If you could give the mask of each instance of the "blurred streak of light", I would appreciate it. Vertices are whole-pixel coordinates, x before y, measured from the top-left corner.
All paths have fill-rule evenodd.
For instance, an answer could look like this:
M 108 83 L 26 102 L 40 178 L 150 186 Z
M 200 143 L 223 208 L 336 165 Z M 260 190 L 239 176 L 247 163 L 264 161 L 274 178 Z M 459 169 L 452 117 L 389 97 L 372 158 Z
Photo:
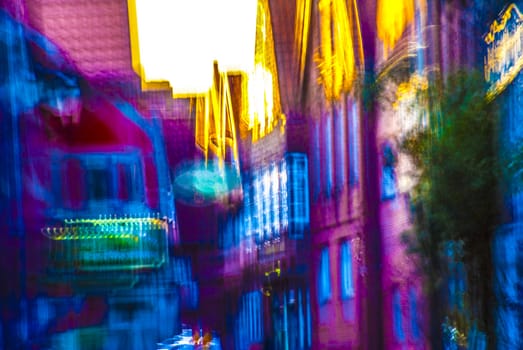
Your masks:
M 191 0 L 181 1 L 159 0 L 128 0 L 133 69 L 142 77 L 142 89 L 153 89 L 161 82 L 169 81 L 174 96 L 205 94 L 212 84 L 213 75 L 212 64 L 217 59 L 224 71 L 238 71 L 249 72 L 253 70 L 255 40 L 256 0 Z
M 274 117 L 274 102 L 273 79 L 272 74 L 260 64 L 256 64 L 254 71 L 249 77 L 248 82 L 248 112 L 249 118 L 248 127 L 252 132 L 253 141 L 260 139 L 268 133 L 273 130 L 275 120 Z
M 358 68 L 363 68 L 364 57 L 359 16 L 355 0 L 348 7 L 345 0 L 320 0 L 318 4 L 320 16 L 320 24 L 321 44 L 320 51 L 315 53 L 315 61 L 317 62 L 320 73 L 320 82 L 324 87 L 325 96 L 328 101 L 335 101 L 340 100 L 342 94 L 350 92 L 358 73 Z
M 396 93 L 396 100 L 393 104 L 393 108 L 398 108 L 401 102 L 407 100 L 412 100 L 417 94 L 420 90 L 424 91 L 428 89 L 428 79 L 424 76 L 420 76 L 416 74 L 412 74 L 408 82 L 403 82 L 398 85 Z
M 248 102 L 243 101 L 247 106 L 248 119 L 247 121 L 248 129 L 252 131 L 252 140 L 255 142 L 271 132 L 278 123 L 282 121 L 282 129 L 285 123 L 285 117 L 282 113 L 281 108 L 278 74 L 276 61 L 271 17 L 269 5 L 267 0 L 259 0 L 257 8 L 254 59 L 254 68 L 248 71 L 247 90 L 248 91 L 247 98 Z
M 490 27 L 489 33 L 486 35 L 484 40 L 487 44 L 491 44 L 495 39 L 495 34 L 496 34 L 504 30 L 506 26 L 508 21 L 511 17 L 512 11 L 515 11 L 518 20 L 520 20 L 522 16 L 521 13 L 516 5 L 512 3 L 506 9 L 501 16 L 500 21 L 494 20 Z
M 210 150 L 217 156 L 220 168 L 226 159 L 228 148 L 232 153 L 232 159 L 230 160 L 234 167 L 239 171 L 237 144 L 234 116 L 228 77 L 228 74 L 219 71 L 216 61 L 214 67 L 214 78 L 212 86 L 202 97 L 197 97 L 196 106 L 196 123 L 195 132 L 196 144 L 201 148 L 204 153 L 206 162 L 208 159 Z
M 383 53 L 386 58 L 397 42 L 401 37 L 406 28 L 414 19 L 415 9 L 414 0 L 378 0 L 377 7 L 376 21 L 378 38 L 382 39 L 383 45 Z
M 311 17 L 311 8 L 312 0 L 297 0 L 297 4 L 296 7 L 297 9 L 295 25 L 295 55 L 299 61 L 299 83 L 303 82 L 307 54 L 309 33 Z
M 487 54 L 484 60 L 484 65 L 485 79 L 490 85 L 487 95 L 487 99 L 492 99 L 502 91 L 509 84 L 510 84 L 519 73 L 523 67 L 523 36 L 522 15 L 516 5 L 510 4 L 501 16 L 500 23 L 496 20 L 491 24 L 489 33 L 485 36 L 484 40 L 488 46 L 487 50 Z M 516 30 L 511 30 L 507 29 L 507 24 L 511 18 L 514 20 Z

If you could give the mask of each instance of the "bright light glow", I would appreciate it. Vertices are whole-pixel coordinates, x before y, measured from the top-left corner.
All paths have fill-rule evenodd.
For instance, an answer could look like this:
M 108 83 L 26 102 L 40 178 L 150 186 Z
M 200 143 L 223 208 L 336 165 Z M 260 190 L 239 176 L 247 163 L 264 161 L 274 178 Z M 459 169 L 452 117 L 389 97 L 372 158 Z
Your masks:
M 256 64 L 254 71 L 249 77 L 248 81 L 249 115 L 249 129 L 253 129 L 253 140 L 256 140 L 264 136 L 273 129 L 274 117 L 273 111 L 274 105 L 273 82 L 271 73 L 260 64 Z
M 162 81 L 169 81 L 174 95 L 197 94 L 207 92 L 211 86 L 213 74 L 213 61 L 218 60 L 222 71 L 252 71 L 254 64 L 256 18 L 257 0 L 130 0 L 129 5 L 131 34 L 133 46 L 133 67 L 141 76 L 144 83 Z
M 198 99 L 196 107 L 196 126 L 195 131 L 196 143 L 203 151 L 207 162 L 210 149 L 218 160 L 221 169 L 226 158 L 227 152 L 229 149 L 232 154 L 232 159 L 228 159 L 239 172 L 238 161 L 238 156 L 233 108 L 232 104 L 230 87 L 228 81 L 228 75 L 219 71 L 216 64 L 213 72 L 214 82 L 211 89 L 209 89 L 203 97 Z
M 302 82 L 304 77 L 306 60 L 306 56 L 308 48 L 309 32 L 311 21 L 311 10 L 312 0 L 297 0 L 296 10 L 295 33 L 295 56 L 299 62 L 299 81 Z
M 402 35 L 408 25 L 413 21 L 415 11 L 414 0 L 378 0 L 377 7 L 377 16 L 376 20 L 378 37 L 382 40 L 383 44 L 384 56 L 387 57 L 389 52 L 393 49 L 395 45 Z
M 348 7 L 345 0 L 320 0 L 318 6 L 320 17 L 320 23 L 321 45 L 319 52 L 315 52 L 314 59 L 318 66 L 320 73 L 320 82 L 323 86 L 326 99 L 329 101 L 335 101 L 340 99 L 343 93 L 347 93 L 351 90 L 354 80 L 357 78 L 358 68 L 362 69 L 363 57 L 363 50 L 357 5 L 355 1 L 350 2 Z
M 246 108 L 246 115 L 242 115 L 242 120 L 247 124 L 247 128 L 252 131 L 252 139 L 254 143 L 268 134 L 281 122 L 282 132 L 285 121 L 285 117 L 281 112 L 280 98 L 278 76 L 276 60 L 274 49 L 274 40 L 272 30 L 270 8 L 267 0 L 259 0 L 256 21 L 254 66 L 252 70 L 248 71 L 247 84 L 247 97 L 243 104 Z

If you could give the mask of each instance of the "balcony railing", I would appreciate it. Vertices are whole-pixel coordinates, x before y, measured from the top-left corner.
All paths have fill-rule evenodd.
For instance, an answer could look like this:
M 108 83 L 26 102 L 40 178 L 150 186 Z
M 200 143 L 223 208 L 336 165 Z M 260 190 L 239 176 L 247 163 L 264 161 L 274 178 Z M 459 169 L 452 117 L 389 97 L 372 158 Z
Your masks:
M 104 216 L 97 219 L 75 219 L 65 220 L 63 225 L 42 228 L 42 233 L 50 239 L 49 261 L 51 269 L 61 271 L 92 271 L 131 270 L 153 268 L 159 268 L 167 258 L 167 236 L 168 230 L 166 221 L 149 215 L 128 217 Z

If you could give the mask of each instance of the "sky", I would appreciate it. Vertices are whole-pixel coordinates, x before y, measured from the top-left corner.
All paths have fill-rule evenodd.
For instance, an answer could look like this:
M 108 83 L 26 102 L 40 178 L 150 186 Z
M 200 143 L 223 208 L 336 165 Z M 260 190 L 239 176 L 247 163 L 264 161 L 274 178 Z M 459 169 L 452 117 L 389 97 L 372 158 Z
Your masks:
M 146 74 L 143 78 L 146 82 L 161 81 L 169 81 L 174 95 L 203 93 L 209 89 L 212 81 L 213 61 L 218 60 L 220 71 L 240 71 L 249 72 L 253 70 L 254 58 L 257 0 L 135 0 L 140 60 Z

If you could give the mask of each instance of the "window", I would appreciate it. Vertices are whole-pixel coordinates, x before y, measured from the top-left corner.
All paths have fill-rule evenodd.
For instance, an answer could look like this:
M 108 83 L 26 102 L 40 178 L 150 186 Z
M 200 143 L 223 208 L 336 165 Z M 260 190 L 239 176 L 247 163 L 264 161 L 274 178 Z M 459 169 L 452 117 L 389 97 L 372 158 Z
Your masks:
M 411 331 L 413 339 L 419 339 L 420 337 L 419 321 L 418 316 L 417 298 L 416 295 L 414 288 L 409 289 L 409 303 L 410 311 Z
M 335 139 L 336 144 L 335 153 L 335 166 L 336 174 L 335 172 L 336 191 L 338 192 L 342 190 L 344 186 L 345 182 L 345 155 L 346 145 L 345 120 L 345 116 L 343 112 L 343 108 L 340 107 L 336 109 L 334 122 L 335 134 L 336 132 Z
M 401 299 L 399 290 L 395 289 L 393 293 L 393 319 L 394 331 L 396 338 L 399 342 L 403 342 L 405 338 L 402 321 Z
M 144 196 L 144 185 L 141 165 L 137 154 L 90 153 L 60 155 L 56 160 L 56 164 L 53 168 L 55 173 L 54 178 L 58 185 L 56 193 L 60 193 L 62 197 L 56 199 L 57 207 L 72 209 L 77 209 L 83 206 L 84 202 L 96 202 L 116 200 L 124 202 L 133 201 L 142 201 Z
M 324 128 L 325 135 L 324 139 L 325 145 L 324 149 L 325 155 L 325 195 L 328 199 L 332 193 L 333 177 L 333 156 L 332 133 L 332 119 L 331 115 L 328 115 L 325 120 L 325 130 Z
M 288 184 L 287 165 L 285 160 L 280 162 L 280 167 L 279 171 L 280 181 L 279 180 L 280 186 L 280 222 L 284 229 L 288 227 L 288 218 L 289 214 L 288 212 L 289 208 L 288 203 Z M 309 169 L 305 169 L 306 172 Z
M 319 123 L 316 119 L 313 123 L 312 148 L 312 166 L 313 180 L 312 178 L 313 186 L 313 197 L 315 201 L 318 199 L 321 189 L 321 180 L 320 149 L 320 140 Z
M 395 163 L 395 157 L 392 149 L 390 145 L 386 144 L 383 148 L 382 154 L 383 158 L 382 175 L 382 200 L 386 200 L 395 198 L 396 194 L 396 186 L 395 171 L 394 167 Z
M 288 179 L 289 203 L 289 226 L 288 230 L 290 238 L 298 238 L 303 237 L 304 232 L 308 229 L 309 219 L 309 205 L 308 182 L 307 170 L 308 168 L 306 155 L 299 153 L 288 153 L 285 158 L 287 163 Z
M 104 200 L 113 198 L 113 193 L 114 187 L 112 182 L 113 178 L 112 174 L 111 169 L 97 168 L 89 168 L 85 170 L 85 174 L 88 186 L 88 200 Z
M 280 230 L 280 198 L 279 173 L 279 166 L 276 164 L 272 164 L 270 168 L 270 174 L 271 202 L 272 206 L 271 211 L 271 219 L 270 221 L 272 225 L 272 230 L 274 234 L 278 235 Z
M 357 103 L 352 101 L 348 103 L 350 107 L 349 120 L 349 180 L 351 185 L 357 184 L 359 180 L 359 149 L 360 145 L 359 134 L 359 119 L 358 108 Z
M 264 239 L 272 239 L 271 220 L 272 214 L 271 212 L 272 208 L 271 204 L 272 200 L 271 195 L 271 182 L 269 168 L 262 169 L 260 181 L 261 180 L 262 199 L 260 203 L 263 207 L 262 212 L 262 221 L 260 227 L 262 234 L 263 232 Z
M 352 260 L 351 243 L 348 241 L 344 241 L 340 247 L 340 273 L 341 291 L 341 295 L 342 299 L 346 299 L 354 297 L 355 293 L 354 289 L 353 276 Z
M 319 281 L 318 294 L 320 303 L 324 303 L 330 300 L 331 296 L 331 291 L 330 270 L 329 251 L 328 247 L 324 247 L 321 252 L 320 260 Z
M 262 192 L 262 186 L 261 175 L 262 175 L 261 171 L 255 171 L 253 178 L 254 185 L 253 194 L 253 205 L 254 203 L 253 212 L 253 218 L 252 222 L 253 228 L 253 233 L 258 240 L 263 241 L 263 225 L 262 227 L 263 220 L 262 213 L 263 215 L 262 206 L 262 199 L 263 201 Z
M 261 293 L 258 291 L 254 291 L 243 295 L 241 299 L 237 316 L 237 323 L 238 331 L 241 335 L 236 338 L 237 346 L 239 349 L 246 348 L 252 343 L 262 342 L 263 336 L 263 310 L 262 306 L 263 302 Z

